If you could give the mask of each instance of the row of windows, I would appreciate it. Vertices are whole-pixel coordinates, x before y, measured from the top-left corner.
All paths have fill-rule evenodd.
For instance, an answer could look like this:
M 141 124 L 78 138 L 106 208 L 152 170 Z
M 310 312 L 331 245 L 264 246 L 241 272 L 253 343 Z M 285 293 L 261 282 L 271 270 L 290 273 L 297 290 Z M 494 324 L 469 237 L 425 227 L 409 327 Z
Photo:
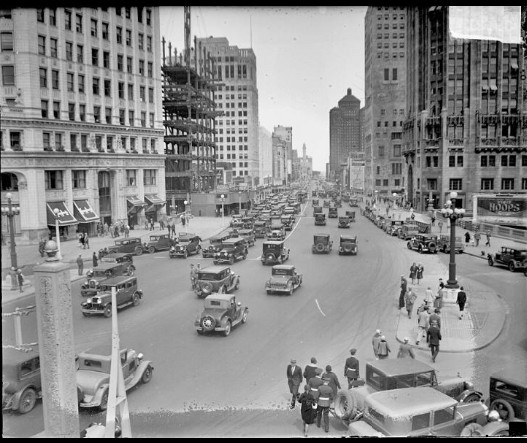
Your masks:
M 384 187 L 388 187 L 389 185 L 389 179 L 376 179 L 375 181 L 375 185 L 378 187 L 382 186 Z M 400 187 L 401 185 L 401 179 L 394 179 L 393 182 L 393 186 L 396 187 Z
M 225 109 L 232 108 L 236 108 L 234 109 L 243 108 L 247 108 L 247 102 L 239 102 L 237 105 L 235 102 L 229 103 L 231 102 L 229 102 L 225 103 Z M 217 103 L 218 108 L 223 108 L 223 103 L 219 102 L 221 103 Z
M 382 58 L 384 57 L 386 59 L 390 57 L 390 52 L 386 51 L 385 52 L 379 51 L 377 53 L 377 58 Z M 405 53 L 403 52 L 398 52 L 400 53 L 394 52 L 392 54 L 392 58 L 403 58 L 405 57 Z
M 230 154 L 226 154 L 226 159 L 236 159 L 236 154 L 234 153 Z M 248 159 L 248 155 L 246 154 L 240 154 L 239 159 Z M 219 156 L 220 159 L 223 159 L 223 153 L 220 153 Z M 246 161 L 245 167 L 247 167 L 247 163 Z
M 53 8 L 46 9 L 40 8 L 36 10 L 37 16 L 37 22 L 46 23 L 46 10 L 47 12 L 48 19 L 47 23 L 51 26 L 57 26 L 57 10 Z M 146 9 L 146 14 L 143 14 L 145 9 L 139 6 L 136 10 L 137 14 L 137 19 L 139 23 L 143 23 L 143 16 L 145 16 L 146 24 L 147 26 L 151 26 L 152 22 L 152 13 L 151 9 Z M 73 14 L 71 10 L 66 9 L 64 12 L 64 28 L 67 30 L 72 30 L 72 22 Z M 76 32 L 83 33 L 83 15 L 80 13 L 76 13 L 75 18 Z M 125 7 L 125 15 L 126 19 L 131 19 L 131 7 Z M 121 17 L 122 13 L 121 8 L 116 8 L 116 15 Z M 106 13 L 108 8 L 101 8 Z M 91 22 L 98 20 L 92 18 Z
M 223 125 L 225 120 L 225 126 L 226 125 L 233 125 L 233 127 L 236 123 L 236 120 L 222 119 L 221 118 L 217 120 L 217 124 L 219 125 Z M 238 124 L 241 125 L 247 125 L 247 120 L 245 119 L 243 120 L 238 120 Z
M 404 42 L 400 42 L 399 45 L 397 42 L 393 42 L 392 44 L 392 48 L 397 49 L 398 47 L 400 48 L 404 48 L 405 46 Z M 383 43 L 378 43 L 377 46 L 378 49 L 382 49 L 383 47 Z M 384 48 L 388 49 L 389 47 L 389 43 L 387 42 L 385 43 L 384 44 Z
M 244 136 L 245 137 L 239 136 L 238 138 L 238 142 L 246 142 L 248 141 L 248 137 Z M 236 141 L 235 137 L 226 137 L 225 140 L 228 143 L 232 141 L 232 142 L 236 142 Z M 224 138 L 222 137 L 216 137 L 214 141 L 219 142 L 223 143 L 224 142 Z
M 516 155 L 500 155 L 501 167 L 517 167 Z M 481 155 L 480 158 L 480 167 L 496 167 L 496 155 Z M 463 159 L 464 157 L 460 155 L 458 156 L 451 155 L 449 158 L 449 167 L 463 167 L 464 163 Z M 439 166 L 439 156 L 425 156 L 426 167 L 431 167 L 438 168 Z M 527 155 L 522 155 L 522 167 L 527 167 Z
M 480 190 L 495 190 L 495 178 L 482 178 L 480 184 Z M 515 186 L 515 178 L 501 178 L 501 190 L 514 190 Z M 455 179 L 449 179 L 449 190 L 462 190 L 463 182 L 459 177 Z M 433 191 L 438 190 L 437 183 L 437 179 L 427 179 L 428 190 Z M 523 190 L 527 189 L 527 178 L 521 178 L 521 189 Z
M 248 132 L 248 128 L 238 128 L 238 133 L 240 134 L 244 133 L 247 134 Z M 226 128 L 225 131 L 226 134 L 235 134 L 235 128 L 232 128 L 232 132 L 231 133 L 231 128 Z M 223 129 L 219 129 L 218 132 L 218 134 L 223 134 Z
M 241 100 L 246 100 L 247 98 L 247 94 L 245 93 L 241 94 L 238 94 L 238 99 Z M 234 100 L 235 98 L 235 94 L 225 94 L 225 99 L 227 100 L 229 99 Z M 223 99 L 223 95 L 221 94 L 214 94 L 214 98 L 215 100 L 219 100 Z

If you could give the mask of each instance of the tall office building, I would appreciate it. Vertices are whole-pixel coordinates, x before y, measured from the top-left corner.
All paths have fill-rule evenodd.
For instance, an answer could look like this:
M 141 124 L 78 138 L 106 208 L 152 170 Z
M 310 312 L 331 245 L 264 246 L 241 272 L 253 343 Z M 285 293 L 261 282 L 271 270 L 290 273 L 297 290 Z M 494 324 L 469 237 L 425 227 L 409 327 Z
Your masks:
M 223 115 L 216 119 L 216 131 L 218 162 L 230 162 L 232 166 L 232 174 L 234 183 L 246 183 L 251 186 L 256 186 L 260 183 L 259 170 L 259 126 L 257 76 L 256 57 L 252 48 L 242 49 L 230 45 L 228 39 L 223 37 L 197 38 L 198 44 L 202 45 L 214 60 L 216 72 L 215 78 L 219 83 L 215 90 L 214 100 Z
M 293 128 L 280 125 L 274 127 L 273 131 L 273 135 L 281 139 L 285 146 L 284 156 L 282 160 L 285 166 L 285 177 L 280 176 L 281 178 L 286 180 L 284 184 L 288 184 L 292 179 L 292 156 L 293 158 L 292 149 L 292 132 Z
M 517 43 L 504 43 L 497 40 L 454 39 L 449 32 L 449 7 L 411 7 L 408 11 L 407 103 L 406 107 L 408 118 L 405 122 L 403 134 L 403 154 L 406 159 L 406 170 L 408 198 L 418 210 L 427 209 L 430 197 L 435 208 L 441 208 L 453 190 L 457 192 L 456 204 L 476 214 L 476 199 L 486 197 L 487 204 L 494 198 L 507 197 L 507 202 L 517 194 L 527 194 L 527 114 L 526 97 L 521 93 L 524 87 L 526 62 L 524 49 Z
M 349 157 L 354 153 L 362 152 L 361 139 L 360 100 L 352 94 L 351 88 L 347 88 L 347 94 L 338 102 L 338 106 L 331 109 L 329 115 L 330 145 L 330 164 L 329 180 L 337 180 L 341 183 L 342 178 L 345 174 L 346 166 Z
M 365 194 L 371 196 L 390 197 L 396 192 L 401 198 L 404 194 L 405 181 L 403 176 L 402 133 L 406 102 L 406 7 L 368 7 L 365 18 L 365 91 L 364 128 Z
M 2 109 L 0 135 L 1 146 L 2 206 L 6 205 L 8 192 L 12 194 L 12 201 L 20 207 L 20 214 L 14 218 L 18 244 L 33 242 L 54 235 L 56 222 L 60 224 L 60 236 L 73 238 L 78 230 L 94 236 L 97 222 L 122 222 L 130 225 L 143 224 L 146 218 L 156 219 L 164 215 L 165 193 L 160 65 L 159 12 L 157 7 L 90 8 L 66 7 L 40 9 L 18 8 L 0 10 L 2 84 L 0 97 Z M 8 232 L 3 216 L 2 233 Z

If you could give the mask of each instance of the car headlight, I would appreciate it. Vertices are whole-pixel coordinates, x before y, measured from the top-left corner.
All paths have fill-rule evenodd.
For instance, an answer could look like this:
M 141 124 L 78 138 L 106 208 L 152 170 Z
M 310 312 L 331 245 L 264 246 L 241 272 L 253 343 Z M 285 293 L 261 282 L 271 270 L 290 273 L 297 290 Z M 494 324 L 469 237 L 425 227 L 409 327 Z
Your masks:
M 469 381 L 465 381 L 465 389 L 469 389 L 472 390 L 474 389 L 474 385 L 473 383 Z
M 87 299 L 87 303 L 92 303 L 92 299 L 93 300 L 91 297 Z

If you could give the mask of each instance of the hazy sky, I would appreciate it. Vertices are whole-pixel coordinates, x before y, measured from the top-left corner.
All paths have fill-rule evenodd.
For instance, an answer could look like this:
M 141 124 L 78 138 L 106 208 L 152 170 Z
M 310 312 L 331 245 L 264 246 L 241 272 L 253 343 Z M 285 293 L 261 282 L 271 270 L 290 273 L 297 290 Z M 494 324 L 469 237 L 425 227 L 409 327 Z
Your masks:
M 191 6 L 191 38 L 193 46 L 194 37 L 226 37 L 231 45 L 241 48 L 252 48 L 256 56 L 260 124 L 271 133 L 276 125 L 291 126 L 293 130 L 293 148 L 302 153 L 302 144 L 306 143 L 307 155 L 313 157 L 313 169 L 325 172 L 325 165 L 329 160 L 329 112 L 347 92 L 349 87 L 364 107 L 364 19 L 367 6 L 341 7 L 336 6 L 320 7 L 285 7 Z M 184 21 L 183 6 L 160 8 L 161 22 L 161 35 L 181 52 L 184 48 Z

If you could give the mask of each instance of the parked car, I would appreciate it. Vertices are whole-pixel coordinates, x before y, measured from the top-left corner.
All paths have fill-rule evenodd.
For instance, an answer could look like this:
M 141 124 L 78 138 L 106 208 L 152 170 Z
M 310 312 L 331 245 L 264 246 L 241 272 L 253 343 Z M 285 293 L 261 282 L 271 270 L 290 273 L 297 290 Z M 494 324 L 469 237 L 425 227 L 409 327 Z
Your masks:
M 100 289 L 102 283 L 115 276 L 133 275 L 131 268 L 136 269 L 131 265 L 127 266 L 126 263 L 118 263 L 100 262 L 98 266 L 87 271 L 87 280 L 81 284 L 81 297 L 95 296 Z
M 230 233 L 222 233 L 215 236 L 209 238 L 209 246 L 201 249 L 201 251 L 203 258 L 213 258 L 215 253 L 220 251 L 223 246 L 223 242 L 231 237 Z
M 111 346 L 99 346 L 78 354 L 78 368 L 76 375 L 77 390 L 79 405 L 82 408 L 97 408 L 101 410 L 106 410 L 108 405 L 112 350 Z M 138 353 L 132 349 L 123 348 L 119 352 L 124 381 L 124 386 L 126 391 L 139 384 L 144 384 L 149 383 L 152 377 L 154 368 L 153 363 L 149 360 L 144 360 L 143 353 Z
M 180 233 L 177 240 L 176 244 L 170 248 L 169 253 L 169 258 L 174 258 L 181 257 L 186 258 L 190 255 L 194 255 L 200 253 L 201 249 L 201 239 L 197 234 Z
M 398 236 L 399 232 L 402 228 L 404 224 L 405 223 L 401 220 L 389 220 L 385 227 L 385 231 L 388 235 L 393 236 Z
M 493 254 L 488 254 L 488 262 L 490 266 L 497 264 L 506 266 L 511 272 L 515 272 L 517 269 L 521 269 L 525 270 L 525 267 L 527 263 L 527 249 L 520 249 L 505 247 L 501 247 L 500 251 Z
M 330 234 L 324 234 L 320 233 L 314 235 L 314 243 L 312 246 L 312 253 L 330 253 L 332 248 L 333 242 L 330 238 Z
M 336 207 L 330 207 L 328 211 L 328 218 L 338 218 L 338 208 Z
M 286 231 L 291 231 L 293 226 L 294 218 L 294 214 L 292 219 L 290 215 L 282 215 L 280 219 L 280 220 Z
M 438 240 L 437 249 L 445 253 L 450 253 L 451 248 L 450 245 L 450 235 L 443 234 L 439 236 Z M 462 237 L 456 236 L 455 239 L 455 252 L 459 254 L 464 253 L 464 246 L 463 242 Z
M 318 206 L 319 206 L 319 199 L 317 199 L 313 198 L 312 201 L 312 205 L 313 207 Z
M 262 220 L 256 220 L 254 226 L 254 230 L 255 238 L 265 238 L 267 233 L 269 224 L 266 221 Z
M 416 250 L 420 253 L 427 252 L 433 253 L 437 253 L 437 248 L 438 240 L 437 235 L 427 234 L 418 234 L 408 241 L 407 244 L 408 249 Z
M 142 255 L 143 251 L 143 246 L 141 238 L 137 237 L 129 237 L 127 238 L 119 239 L 115 240 L 113 245 L 108 248 L 110 253 L 131 253 L 137 255 Z
M 235 296 L 231 294 L 211 294 L 204 299 L 204 305 L 194 322 L 197 333 L 201 335 L 205 333 L 220 332 L 225 336 L 229 335 L 232 328 L 240 324 L 246 323 L 249 311 L 247 306 L 242 306 L 241 302 L 237 302 Z
M 242 221 L 242 217 L 244 217 L 240 214 L 232 214 L 232 218 L 230 222 L 230 227 L 238 227 L 238 228 L 242 227 L 243 222 Z
M 89 297 L 81 303 L 81 311 L 85 317 L 93 315 L 103 315 L 108 318 L 112 316 L 112 288 L 115 288 L 117 308 L 120 309 L 130 305 L 136 306 L 139 305 L 143 295 L 143 291 L 138 288 L 137 277 L 120 276 L 109 279 L 101 283 L 99 292 L 94 296 Z
M 320 225 L 325 226 L 326 224 L 326 218 L 325 214 L 321 213 L 317 213 L 315 216 L 315 217 L 314 225 Z
M 38 351 L 34 349 L 28 352 L 24 352 L 11 348 L 4 348 L 2 351 L 2 379 L 3 384 L 2 397 L 2 410 L 9 410 L 23 414 L 29 413 L 35 406 L 38 399 L 42 397 L 42 389 L 40 367 L 40 359 Z
M 490 378 L 489 395 L 489 406 L 490 410 L 496 410 L 499 414 L 501 419 L 509 422 L 513 420 L 527 420 L 527 373 L 524 368 L 515 365 L 511 365 L 507 368 L 491 374 Z
M 290 295 L 292 295 L 295 289 L 301 286 L 302 282 L 302 274 L 297 274 L 295 265 L 274 265 L 272 268 L 272 276 L 266 281 L 265 286 L 267 294 L 270 294 L 276 292 L 284 292 Z
M 246 259 L 248 253 L 248 249 L 246 240 L 242 237 L 233 237 L 226 240 L 222 242 L 222 249 L 214 255 L 213 262 L 215 264 L 223 264 L 227 263 L 231 265 L 236 261 Z
M 197 296 L 201 298 L 205 298 L 212 293 L 228 293 L 235 289 L 239 289 L 240 280 L 240 276 L 234 273 L 229 266 L 217 265 L 209 266 L 199 270 L 196 281 L 194 290 Z
M 313 209 L 313 217 L 317 216 L 315 215 L 318 214 L 322 214 L 323 212 L 323 208 L 320 206 L 314 206 Z
M 253 229 L 240 229 L 238 232 L 238 236 L 243 238 L 245 239 L 248 246 L 249 247 L 251 247 L 255 245 L 255 237 Z
M 144 246 L 144 250 L 149 253 L 154 253 L 159 251 L 168 250 L 174 245 L 174 241 L 170 237 L 168 234 L 155 234 L 149 236 L 149 240 Z
M 417 226 L 413 225 L 403 224 L 399 230 L 397 234 L 397 236 L 401 239 L 406 240 L 404 241 L 411 239 L 416 236 L 419 235 L 419 230 Z
M 338 227 L 341 228 L 350 228 L 350 224 L 351 224 L 349 217 L 344 217 L 340 216 L 338 219 Z
M 124 263 L 128 270 L 129 275 L 132 275 L 135 270 L 135 266 L 133 264 L 133 254 L 129 253 L 109 253 L 101 258 L 99 262 L 110 263 Z
M 271 264 L 281 264 L 286 261 L 289 257 L 290 250 L 285 247 L 284 241 L 265 241 L 262 246 L 262 251 L 261 260 L 264 265 Z
M 340 243 L 338 251 L 339 255 L 357 255 L 358 251 L 358 245 L 357 236 L 344 236 L 343 234 L 340 238 Z
M 411 437 L 436 435 L 441 436 L 463 436 L 467 425 L 476 424 L 484 430 L 484 426 L 489 424 L 488 415 L 488 409 L 483 402 L 460 403 L 453 398 L 439 391 L 429 387 L 416 387 L 414 388 L 404 388 L 372 393 L 365 400 L 363 416 L 358 420 L 350 423 L 348 429 L 350 436 L 362 436 L 377 437 L 388 436 Z

